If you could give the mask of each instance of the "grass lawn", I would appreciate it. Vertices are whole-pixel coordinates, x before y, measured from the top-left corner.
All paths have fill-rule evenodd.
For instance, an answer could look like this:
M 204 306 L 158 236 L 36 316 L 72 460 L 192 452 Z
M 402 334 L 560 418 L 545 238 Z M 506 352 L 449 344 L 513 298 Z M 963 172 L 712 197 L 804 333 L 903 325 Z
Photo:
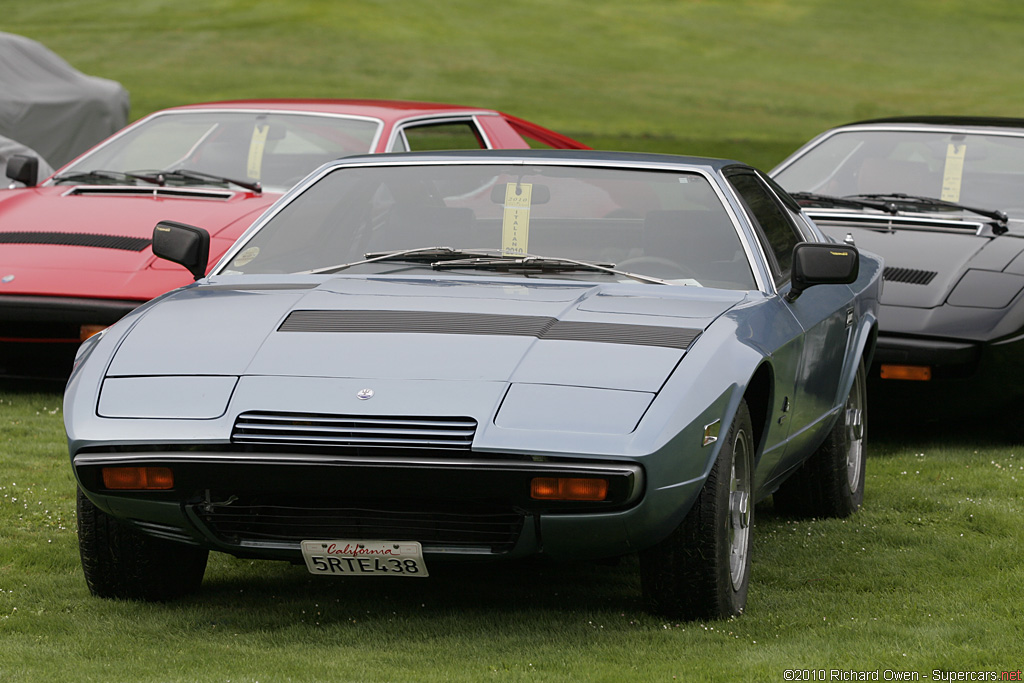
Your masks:
M 7 383 L 0 386 L 0 660 L 0 681 L 505 681 L 683 681 L 782 681 L 788 669 L 903 672 L 1017 671 L 1024 632 L 1020 599 L 1024 457 L 1020 448 L 943 431 L 910 444 L 898 433 L 883 434 L 871 443 L 864 509 L 847 520 L 796 520 L 774 515 L 769 501 L 758 507 L 750 598 L 747 613 L 738 619 L 700 623 L 669 623 L 643 612 L 635 558 L 614 565 L 521 563 L 513 565 L 432 566 L 430 579 L 406 582 L 384 578 L 336 580 L 308 575 L 303 567 L 212 555 L 202 591 L 196 597 L 164 605 L 99 600 L 88 595 L 77 557 L 73 481 L 64 443 L 59 392 Z

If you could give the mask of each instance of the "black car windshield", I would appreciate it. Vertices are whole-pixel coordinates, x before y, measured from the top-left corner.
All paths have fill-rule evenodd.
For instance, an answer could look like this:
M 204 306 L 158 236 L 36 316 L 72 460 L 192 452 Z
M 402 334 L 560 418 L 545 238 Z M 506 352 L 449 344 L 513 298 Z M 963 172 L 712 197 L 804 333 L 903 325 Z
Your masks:
M 66 168 L 53 181 L 57 183 L 124 184 L 152 184 L 159 179 L 161 185 L 259 185 L 268 190 L 284 191 L 324 163 L 345 156 L 369 151 L 381 125 L 377 120 L 320 114 L 284 113 L 246 111 L 173 111 L 159 114 L 116 137 Z
M 1001 210 L 1013 215 L 1024 216 L 1024 197 L 1020 191 L 1024 184 L 1024 130 L 1018 135 L 944 132 L 940 131 L 863 129 L 840 131 L 822 140 L 773 176 L 788 192 L 804 192 L 841 197 L 902 194 L 933 198 L 991 211 Z M 950 211 L 957 209 L 950 206 L 918 204 L 917 210 Z
M 755 289 L 753 276 L 736 228 L 711 183 L 700 173 L 541 164 L 454 163 L 444 164 L 344 166 L 325 175 L 282 208 L 242 246 L 223 272 L 254 274 L 289 273 L 390 273 L 430 269 L 441 260 L 446 273 L 493 276 L 495 271 L 514 276 L 623 281 L 632 273 L 648 277 L 633 280 L 737 289 Z M 505 267 L 494 259 L 518 259 L 532 257 Z

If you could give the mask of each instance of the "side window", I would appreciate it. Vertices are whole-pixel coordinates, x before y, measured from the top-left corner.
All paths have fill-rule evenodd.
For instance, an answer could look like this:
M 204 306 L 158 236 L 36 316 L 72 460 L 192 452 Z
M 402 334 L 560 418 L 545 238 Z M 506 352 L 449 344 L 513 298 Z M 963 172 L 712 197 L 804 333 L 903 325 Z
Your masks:
M 790 279 L 793 246 L 804 240 L 786 214 L 785 210 L 760 179 L 754 174 L 746 172 L 728 174 L 728 180 L 739 196 L 754 224 L 759 238 L 772 266 L 774 280 L 778 286 Z
M 402 128 L 390 151 L 396 152 L 409 151 L 433 151 L 475 149 L 486 148 L 483 138 L 472 120 L 440 123 L 410 125 Z

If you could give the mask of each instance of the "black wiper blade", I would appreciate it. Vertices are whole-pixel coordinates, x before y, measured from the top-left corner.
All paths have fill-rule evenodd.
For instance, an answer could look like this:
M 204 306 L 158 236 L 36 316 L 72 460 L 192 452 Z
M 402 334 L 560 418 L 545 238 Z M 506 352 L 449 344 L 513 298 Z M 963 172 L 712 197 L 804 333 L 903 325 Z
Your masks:
M 144 182 L 161 185 L 162 183 L 156 178 L 151 176 L 139 174 L 117 171 L 96 169 L 89 171 L 71 171 L 54 176 L 53 180 L 56 182 L 77 182 L 101 180 L 111 180 L 115 182 L 122 183 L 128 180 L 140 180 Z
M 256 193 L 262 193 L 262 184 L 258 181 L 254 181 L 240 180 L 223 176 L 203 172 L 190 169 L 179 168 L 162 172 L 159 176 L 183 178 L 200 181 L 210 181 L 227 184 L 232 184 L 249 190 Z
M 872 194 L 856 195 L 852 197 L 889 202 L 896 204 L 909 204 L 920 206 L 957 209 L 970 212 L 993 219 L 1005 226 L 1008 221 L 1008 216 L 1004 211 L 986 209 L 968 206 L 960 203 L 925 196 L 911 195 L 900 193 L 891 193 L 889 194 Z
M 468 257 L 484 257 L 499 252 L 495 250 L 464 250 L 441 246 L 432 246 L 384 252 L 373 252 L 365 254 L 363 259 L 357 261 L 305 271 L 301 274 L 326 274 L 338 272 L 359 265 L 375 262 L 393 260 L 434 262 L 440 259 L 464 259 Z
M 439 261 L 432 264 L 432 268 L 438 270 L 465 268 L 511 272 L 512 271 L 541 272 L 562 272 L 584 270 L 612 273 L 647 283 L 670 285 L 674 283 L 662 279 L 616 269 L 614 263 L 596 263 L 560 257 L 548 257 L 532 255 L 524 256 L 505 256 L 459 259 Z
M 869 195 L 849 196 L 836 196 L 807 192 L 791 192 L 791 196 L 804 206 L 810 205 L 825 206 L 840 206 L 852 208 L 869 208 L 883 211 L 892 214 L 898 213 L 898 208 L 894 203 L 869 198 Z

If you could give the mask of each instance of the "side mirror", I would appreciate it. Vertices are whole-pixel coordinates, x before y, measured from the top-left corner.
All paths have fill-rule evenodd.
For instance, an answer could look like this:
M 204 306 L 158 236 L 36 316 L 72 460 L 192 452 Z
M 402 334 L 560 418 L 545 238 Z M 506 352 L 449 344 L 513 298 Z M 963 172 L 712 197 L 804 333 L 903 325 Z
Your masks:
M 161 221 L 156 225 L 153 235 L 152 246 L 154 254 L 159 257 L 184 266 L 198 280 L 204 277 L 209 257 L 210 235 L 204 229 L 172 221 Z
M 33 187 L 37 185 L 39 169 L 39 159 L 34 156 L 17 154 L 11 156 L 8 160 L 6 168 L 6 176 L 13 181 L 21 183 L 27 187 Z
M 792 263 L 792 282 L 790 292 L 785 296 L 788 301 L 795 301 L 805 289 L 815 285 L 826 284 L 850 284 L 856 280 L 859 272 L 859 253 L 855 247 L 845 245 L 821 243 L 799 243 L 794 247 Z

